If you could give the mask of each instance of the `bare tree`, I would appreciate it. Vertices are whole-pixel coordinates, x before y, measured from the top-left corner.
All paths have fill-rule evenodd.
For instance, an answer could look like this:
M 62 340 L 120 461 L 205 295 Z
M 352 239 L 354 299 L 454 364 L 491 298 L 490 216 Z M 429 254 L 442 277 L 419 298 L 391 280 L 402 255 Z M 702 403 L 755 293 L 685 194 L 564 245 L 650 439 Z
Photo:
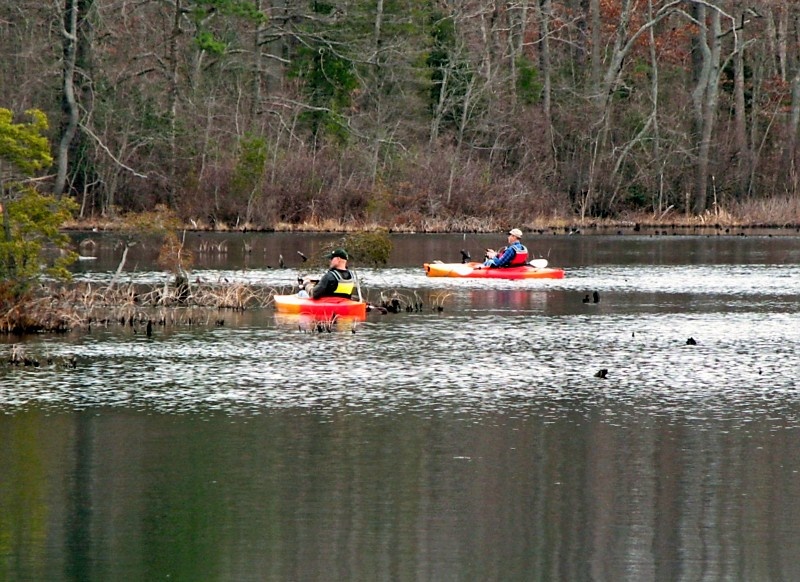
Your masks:
M 590 162 L 586 187 L 581 200 L 580 209 L 580 216 L 583 221 L 592 206 L 596 192 L 598 176 L 603 158 L 606 154 L 608 136 L 611 128 L 614 91 L 620 82 L 625 60 L 633 49 L 640 37 L 650 30 L 663 19 L 674 13 L 680 2 L 677 0 L 665 2 L 655 14 L 649 15 L 648 19 L 633 32 L 628 32 L 636 3 L 632 0 L 623 0 L 618 20 L 613 46 L 609 52 L 609 58 L 599 84 L 591 96 L 594 103 L 598 118 L 593 127 L 596 133 L 592 136 Z M 623 149 L 623 157 L 627 153 Z
M 738 36 L 734 26 L 736 21 L 711 2 L 699 1 L 692 3 L 692 16 L 699 28 L 694 41 L 694 77 L 696 81 L 692 94 L 695 138 L 697 143 L 697 159 L 694 190 L 693 210 L 695 214 L 702 214 L 708 207 L 708 190 L 711 146 L 718 109 L 720 82 L 722 71 L 722 28 L 721 21 L 723 14 L 731 24 L 735 41 L 734 55 L 738 48 Z
M 58 198 L 64 193 L 67 177 L 70 145 L 75 136 L 79 121 L 79 109 L 76 97 L 75 86 L 76 57 L 77 53 L 79 12 L 80 4 L 79 0 L 65 0 L 64 13 L 64 25 L 62 30 L 63 42 L 62 89 L 62 109 L 65 119 L 64 125 L 57 149 L 56 159 L 57 171 L 54 186 L 54 193 Z

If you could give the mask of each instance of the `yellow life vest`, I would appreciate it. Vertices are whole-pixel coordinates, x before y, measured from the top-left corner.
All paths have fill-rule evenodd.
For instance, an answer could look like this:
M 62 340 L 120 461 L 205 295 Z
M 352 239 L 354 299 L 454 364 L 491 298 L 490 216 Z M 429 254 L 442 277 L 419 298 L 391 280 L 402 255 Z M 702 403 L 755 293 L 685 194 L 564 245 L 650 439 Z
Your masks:
M 355 281 L 355 276 L 351 271 L 347 271 L 351 277 L 350 279 L 344 279 L 339 271 L 335 269 L 331 269 L 332 273 L 337 280 L 337 286 L 332 295 L 338 297 L 350 298 L 354 294 L 356 279 Z

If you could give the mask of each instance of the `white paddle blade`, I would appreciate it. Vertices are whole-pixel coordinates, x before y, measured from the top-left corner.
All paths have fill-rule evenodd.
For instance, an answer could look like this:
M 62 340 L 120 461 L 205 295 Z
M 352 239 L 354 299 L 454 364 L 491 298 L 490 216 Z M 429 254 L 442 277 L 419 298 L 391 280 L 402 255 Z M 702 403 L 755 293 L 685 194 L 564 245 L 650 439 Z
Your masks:
M 468 264 L 460 264 L 455 266 L 451 270 L 451 272 L 455 273 L 461 276 L 467 276 L 471 274 L 474 268 Z
M 534 267 L 539 269 L 543 269 L 547 267 L 548 263 L 548 259 L 535 259 L 530 261 L 529 260 L 529 264 Z

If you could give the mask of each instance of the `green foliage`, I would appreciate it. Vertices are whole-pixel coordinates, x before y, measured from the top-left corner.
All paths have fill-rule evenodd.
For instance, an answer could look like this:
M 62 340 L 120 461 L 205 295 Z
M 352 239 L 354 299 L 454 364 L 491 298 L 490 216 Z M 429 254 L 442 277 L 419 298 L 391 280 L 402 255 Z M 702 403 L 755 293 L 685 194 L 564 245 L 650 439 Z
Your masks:
M 627 196 L 626 203 L 631 207 L 635 209 L 642 209 L 647 207 L 649 203 L 648 193 L 643 185 L 633 183 L 627 189 Z
M 189 11 L 196 26 L 194 42 L 199 49 L 213 55 L 219 56 L 225 54 L 229 44 L 222 40 L 208 28 L 208 23 L 216 16 L 229 16 L 241 19 L 259 25 L 267 21 L 266 14 L 258 10 L 252 0 L 195 0 L 191 3 Z
M 330 250 L 336 247 L 342 247 L 346 249 L 350 256 L 350 260 L 361 266 L 385 266 L 388 262 L 393 246 L 387 231 L 382 230 L 371 232 L 365 232 L 350 234 L 343 237 L 339 243 L 329 249 Z
M 226 47 L 225 43 L 216 39 L 212 33 L 208 31 L 201 31 L 196 35 L 194 40 L 199 49 L 214 55 L 220 55 L 224 54 Z
M 163 236 L 169 231 L 173 231 L 179 228 L 181 223 L 175 213 L 164 205 L 159 204 L 153 211 L 142 212 L 126 216 L 122 224 L 120 232 L 128 237 L 149 236 Z
M 645 78 L 649 81 L 653 71 L 652 65 L 650 63 L 643 61 L 636 61 L 635 65 L 632 68 L 632 75 L 636 77 L 640 77 Z
M 132 246 L 140 239 L 148 238 L 157 240 L 160 245 L 159 251 L 158 264 L 174 273 L 179 274 L 190 268 L 193 261 L 192 255 L 184 249 L 183 241 L 179 239 L 176 233 L 180 228 L 181 222 L 175 212 L 161 204 L 151 211 L 133 214 L 125 217 L 120 232 L 128 246 Z
M 434 48 L 431 52 L 428 61 L 432 67 L 437 68 L 448 61 L 450 53 L 456 45 L 457 38 L 454 20 L 438 12 L 431 15 L 432 26 L 430 32 Z
M 615 125 L 615 130 L 628 135 L 635 135 L 642 131 L 647 122 L 647 117 L 640 111 L 633 108 L 624 109 Z
M 459 123 L 462 116 L 464 99 L 474 74 L 470 69 L 469 63 L 461 57 L 458 47 L 457 33 L 453 19 L 436 13 L 431 16 L 432 22 L 430 31 L 432 42 L 432 48 L 425 63 L 430 71 L 431 78 L 429 108 L 431 112 L 436 111 L 440 103 L 444 104 L 442 120 L 451 125 Z
M 518 99 L 523 103 L 527 105 L 532 105 L 540 102 L 543 85 L 539 78 L 539 74 L 538 70 L 526 57 L 520 56 L 517 60 L 517 78 L 516 87 Z
M 622 102 L 627 101 L 631 98 L 633 92 L 631 87 L 624 85 L 618 85 L 613 91 L 612 95 L 614 100 L 618 102 Z
M 0 279 L 6 279 L 6 291 L 15 297 L 21 296 L 35 280 L 45 273 L 62 278 L 70 278 L 66 266 L 75 259 L 75 254 L 67 251 L 69 239 L 58 230 L 75 209 L 76 205 L 71 199 L 58 200 L 51 196 L 43 195 L 18 181 L 52 164 L 49 141 L 43 134 L 48 128 L 47 118 L 41 111 L 33 109 L 25 113 L 32 121 L 28 123 L 14 123 L 12 112 L 6 109 L 0 109 L 0 161 L 10 168 L 8 175 L 0 174 L 2 233 L 0 237 Z M 52 247 L 59 249 L 60 255 L 48 263 L 44 257 L 45 250 Z M 6 181 L 13 176 L 14 181 Z
M 430 91 L 430 109 L 434 111 L 441 98 L 442 84 L 444 80 L 446 68 L 449 66 L 450 54 L 454 47 L 456 38 L 454 23 L 451 18 L 442 18 L 440 14 L 436 14 L 432 16 L 431 36 L 433 45 L 425 64 L 430 68 L 430 72 L 432 83 Z
M 239 153 L 236 167 L 234 171 L 231 183 L 232 194 L 246 197 L 250 196 L 257 189 L 262 177 L 267 157 L 267 141 L 261 136 L 246 136 L 239 142 Z
M 312 4 L 312 9 L 315 13 L 325 15 L 329 15 L 334 11 L 335 7 L 334 5 L 330 3 L 317 0 L 314 0 Z
M 309 124 L 312 133 L 316 135 L 322 133 L 333 134 L 342 140 L 346 138 L 340 112 L 351 105 L 352 93 L 358 86 L 358 78 L 352 62 L 323 45 L 300 48 L 289 75 L 303 80 L 306 95 L 314 109 L 303 114 L 302 119 Z
M 30 109 L 24 113 L 33 120 L 29 123 L 14 123 L 12 111 L 0 107 L 0 161 L 5 161 L 27 176 L 52 164 L 53 160 L 48 139 L 42 134 L 48 130 L 48 121 L 46 115 L 38 109 Z M 0 172 L 0 179 L 5 178 Z
M 75 253 L 68 251 L 70 239 L 59 230 L 63 223 L 70 218 L 77 206 L 70 198 L 57 199 L 53 196 L 40 194 L 31 188 L 23 188 L 16 199 L 6 201 L 3 208 L 4 235 L 0 241 L 0 278 L 13 280 L 16 286 L 16 292 L 21 294 L 44 273 L 62 279 L 69 279 L 70 275 L 66 267 L 76 259 Z M 61 252 L 55 259 L 45 262 L 44 251 L 53 246 Z
M 195 0 L 195 10 L 203 11 L 206 14 L 217 12 L 222 15 L 239 17 L 251 22 L 258 23 L 262 23 L 266 22 L 267 18 L 266 14 L 258 10 L 252 0 Z

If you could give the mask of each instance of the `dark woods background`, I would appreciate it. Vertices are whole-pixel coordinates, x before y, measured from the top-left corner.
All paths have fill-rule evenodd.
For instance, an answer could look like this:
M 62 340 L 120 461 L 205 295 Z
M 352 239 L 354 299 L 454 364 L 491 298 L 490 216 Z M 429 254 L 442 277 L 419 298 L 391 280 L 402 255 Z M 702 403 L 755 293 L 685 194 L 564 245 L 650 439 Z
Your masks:
M 775 0 L 482 0 L 478 1 L 368 0 L 17 0 L 0 4 L 0 105 L 17 113 L 36 107 L 49 114 L 55 163 L 43 188 L 76 199 L 81 217 L 90 219 L 164 204 L 199 226 L 273 227 L 281 223 L 373 223 L 421 229 L 486 227 L 493 224 L 646 215 L 662 221 L 675 216 L 743 216 L 770 222 L 799 222 L 797 133 L 800 122 L 800 4 Z

